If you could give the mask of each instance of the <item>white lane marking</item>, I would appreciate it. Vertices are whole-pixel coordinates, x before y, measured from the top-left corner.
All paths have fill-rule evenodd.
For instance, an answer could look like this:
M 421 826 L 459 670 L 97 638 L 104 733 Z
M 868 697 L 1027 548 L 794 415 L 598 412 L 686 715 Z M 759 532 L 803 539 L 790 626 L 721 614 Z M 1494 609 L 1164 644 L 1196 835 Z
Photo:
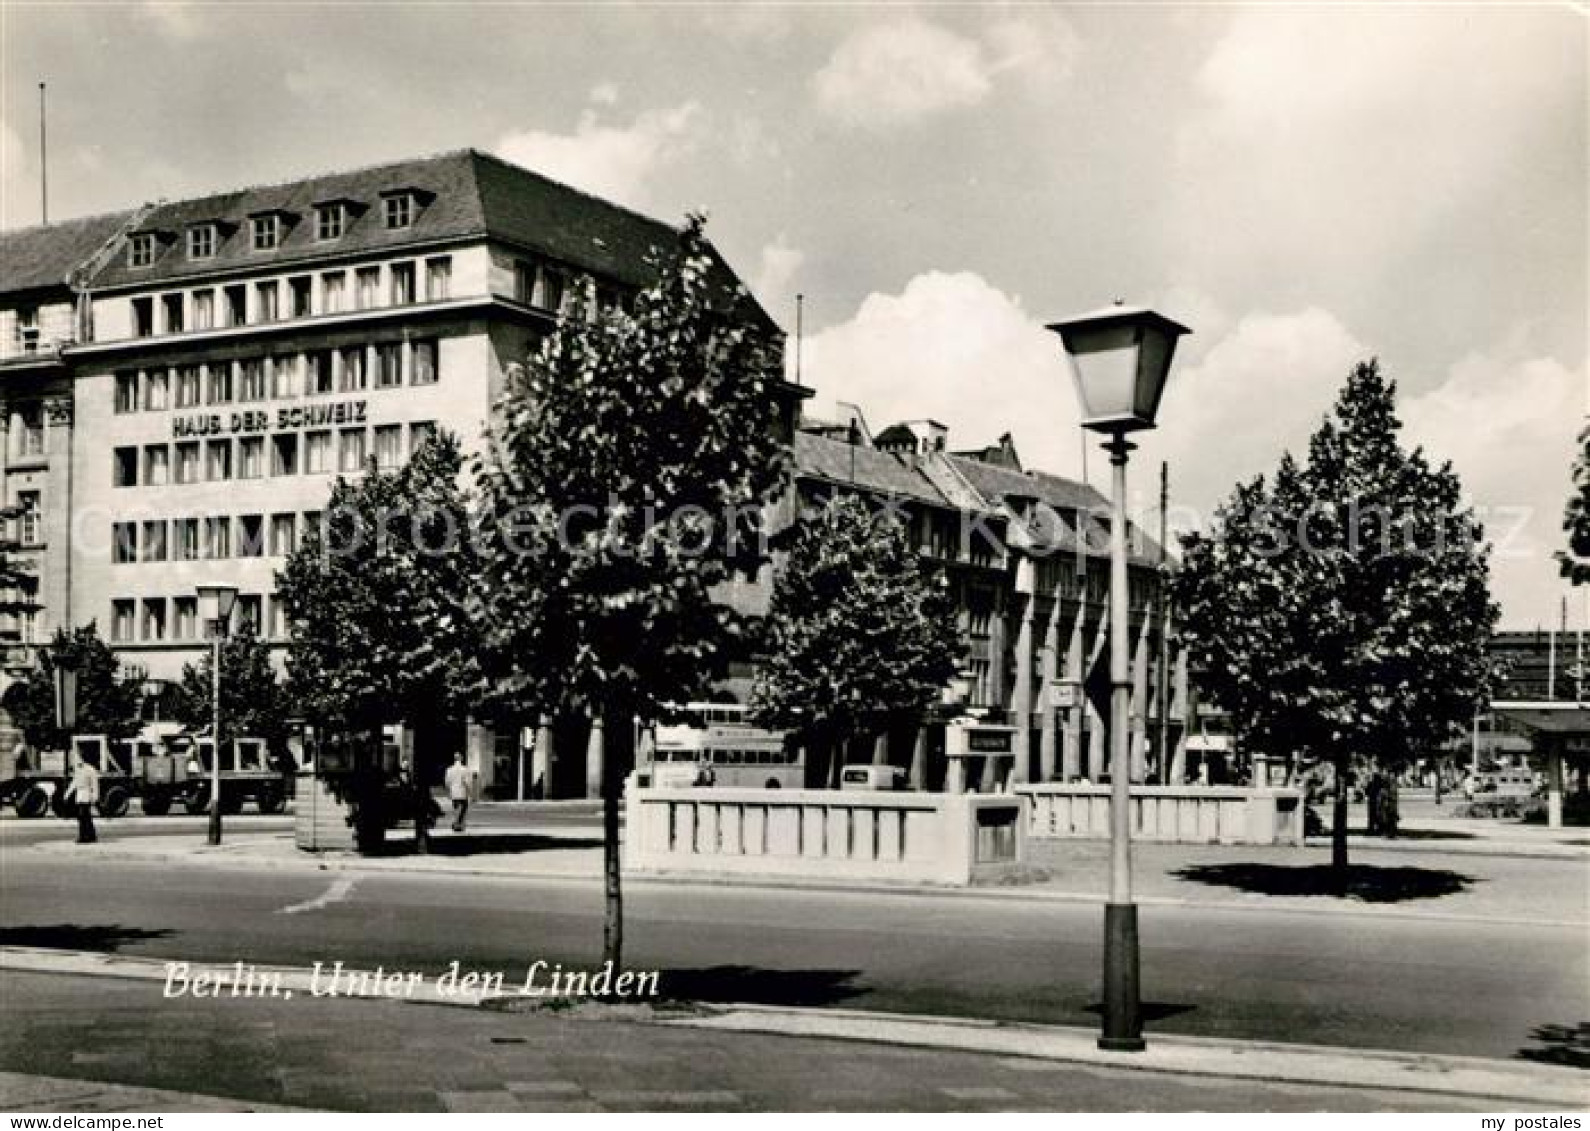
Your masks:
M 278 914 L 293 914 L 321 909 L 331 904 L 347 899 L 355 885 L 355 879 L 345 877 L 334 881 L 326 891 L 316 898 L 279 909 Z

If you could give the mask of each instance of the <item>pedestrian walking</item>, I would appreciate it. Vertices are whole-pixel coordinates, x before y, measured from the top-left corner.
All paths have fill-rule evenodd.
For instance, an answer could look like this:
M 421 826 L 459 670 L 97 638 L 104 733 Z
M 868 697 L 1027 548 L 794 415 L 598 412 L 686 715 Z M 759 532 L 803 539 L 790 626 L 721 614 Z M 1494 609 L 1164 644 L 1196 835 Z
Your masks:
M 95 766 L 86 759 L 80 759 L 76 767 L 66 792 L 67 799 L 75 803 L 78 822 L 77 844 L 97 843 L 97 836 L 93 818 L 93 810 L 99 799 L 99 774 Z
M 471 774 L 464 762 L 463 754 L 455 754 L 453 763 L 445 773 L 445 785 L 454 809 L 454 819 L 451 829 L 456 833 L 463 833 L 470 800 Z

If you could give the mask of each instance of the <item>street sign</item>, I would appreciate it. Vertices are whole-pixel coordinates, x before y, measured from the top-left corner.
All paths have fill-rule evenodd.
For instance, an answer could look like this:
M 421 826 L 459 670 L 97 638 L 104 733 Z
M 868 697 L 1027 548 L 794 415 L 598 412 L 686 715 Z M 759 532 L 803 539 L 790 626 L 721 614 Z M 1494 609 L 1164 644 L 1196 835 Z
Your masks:
M 1050 685 L 1052 706 L 1059 709 L 1073 709 L 1081 705 L 1081 685 L 1078 681 L 1066 680 L 1053 680 Z

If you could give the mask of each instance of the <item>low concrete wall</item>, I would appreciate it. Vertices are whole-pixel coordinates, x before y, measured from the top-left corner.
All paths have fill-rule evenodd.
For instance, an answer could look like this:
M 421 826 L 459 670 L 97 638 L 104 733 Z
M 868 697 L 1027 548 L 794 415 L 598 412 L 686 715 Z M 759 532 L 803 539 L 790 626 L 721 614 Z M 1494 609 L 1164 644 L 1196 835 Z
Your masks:
M 624 866 L 632 871 L 863 879 L 964 885 L 1010 871 L 1024 860 L 1024 826 L 1019 799 L 1009 796 L 778 789 L 632 788 L 628 791 Z
M 1132 838 L 1148 842 L 1200 844 L 1302 845 L 1304 836 L 1304 808 L 1302 791 L 1288 788 L 1201 786 L 1132 786 Z M 1017 787 L 1016 792 L 1028 802 L 1027 836 L 1036 839 L 1107 839 L 1109 835 L 1110 789 L 1109 785 L 1037 784 Z
M 294 804 L 295 826 L 295 844 L 300 849 L 310 851 L 351 851 L 355 844 L 354 830 L 348 821 L 348 808 L 333 796 L 324 780 L 310 772 L 301 772 L 297 776 Z

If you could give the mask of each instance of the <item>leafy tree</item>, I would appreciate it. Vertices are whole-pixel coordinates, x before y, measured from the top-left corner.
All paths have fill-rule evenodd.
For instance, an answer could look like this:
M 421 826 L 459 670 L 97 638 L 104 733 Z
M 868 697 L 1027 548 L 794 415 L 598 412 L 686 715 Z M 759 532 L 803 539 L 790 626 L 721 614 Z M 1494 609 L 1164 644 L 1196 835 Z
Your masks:
M 464 715 L 461 675 L 474 646 L 472 625 L 464 610 L 464 596 L 475 570 L 473 541 L 469 536 L 469 498 L 458 482 L 463 462 L 456 436 L 441 432 L 420 447 L 403 468 L 383 473 L 370 464 L 361 479 L 337 479 L 319 525 L 308 530 L 278 575 L 277 588 L 293 639 L 287 662 L 289 698 L 312 720 L 355 750 L 355 765 L 345 783 L 362 849 L 378 846 L 385 828 L 385 779 L 378 759 L 382 726 L 402 722 L 416 732 L 413 808 L 419 849 L 425 849 L 427 767 L 441 755 L 439 736 Z
M 273 751 L 279 752 L 287 737 L 288 704 L 270 656 L 270 650 L 251 625 L 246 624 L 223 640 L 221 650 L 221 739 L 224 744 L 239 735 L 265 738 Z M 175 717 L 191 731 L 209 731 L 213 721 L 213 650 L 206 653 L 197 664 L 185 664 L 175 700 Z
M 103 734 L 113 739 L 130 738 L 139 731 L 144 673 L 140 668 L 124 669 L 113 650 L 101 639 L 95 622 L 72 630 L 58 629 L 49 645 L 39 650 L 35 667 L 8 696 L 9 710 L 29 745 L 39 749 L 64 749 L 70 736 L 56 725 L 55 670 L 65 660 L 77 669 L 77 734 Z
M 1183 539 L 1184 562 L 1173 585 L 1183 636 L 1204 672 L 1202 688 L 1230 714 L 1242 745 L 1258 753 L 1331 763 L 1336 778 L 1332 863 L 1344 891 L 1348 880 L 1346 833 L 1347 778 L 1355 763 L 1393 775 L 1420 754 L 1456 738 L 1486 698 L 1491 675 L 1485 650 L 1499 613 L 1488 592 L 1488 552 L 1479 523 L 1461 501 L 1459 481 L 1448 463 L 1434 468 L 1421 450 L 1407 451 L 1399 444 L 1394 387 L 1372 361 L 1355 368 L 1329 417 L 1313 436 L 1305 466 L 1286 456 L 1269 484 L 1262 478 L 1239 487 L 1219 514 L 1215 532 Z
M 587 714 L 605 721 L 602 777 L 607 905 L 603 953 L 617 965 L 622 957 L 622 912 L 618 852 L 618 798 L 633 721 L 664 718 L 670 705 L 702 696 L 744 639 L 743 623 L 713 592 L 737 574 L 753 574 L 766 560 L 759 533 L 761 512 L 787 481 L 779 428 L 780 345 L 741 287 L 729 286 L 699 217 L 691 217 L 629 309 L 611 308 L 594 317 L 569 312 L 521 371 L 513 372 L 476 474 L 481 500 L 481 571 L 472 592 L 472 612 L 481 632 L 476 693 L 493 718 L 526 723 L 541 715 Z M 592 287 L 588 280 L 576 311 L 591 310 Z
M 1564 526 L 1568 548 L 1556 554 L 1563 574 L 1575 585 L 1590 584 L 1590 426 L 1579 434 L 1581 449 L 1573 470 L 1575 492 L 1570 498 L 1565 509 Z
M 965 650 L 944 578 L 923 561 L 903 524 L 886 509 L 876 513 L 860 498 L 840 495 L 799 521 L 791 536 L 789 555 L 777 579 L 765 631 L 765 655 L 758 666 L 752 693 L 753 713 L 762 724 L 796 731 L 810 750 L 829 752 L 827 775 L 837 779 L 844 743 L 852 737 L 879 731 L 894 717 L 917 716 L 927 709 L 956 671 Z

